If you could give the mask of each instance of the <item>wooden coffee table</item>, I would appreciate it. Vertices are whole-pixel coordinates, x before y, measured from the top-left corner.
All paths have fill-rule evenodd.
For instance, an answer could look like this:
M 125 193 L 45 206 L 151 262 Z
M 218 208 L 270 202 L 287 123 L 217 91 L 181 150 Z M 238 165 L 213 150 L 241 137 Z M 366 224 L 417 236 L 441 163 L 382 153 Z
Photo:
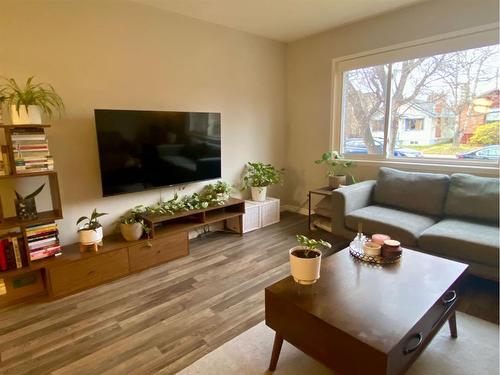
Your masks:
M 405 372 L 429 343 L 445 322 L 449 322 L 451 336 L 457 338 L 455 311 L 457 303 L 458 285 L 468 266 L 457 262 L 406 249 L 398 263 L 381 267 L 376 267 L 356 260 L 350 256 L 348 248 L 322 260 L 321 277 L 313 286 L 302 286 L 295 283 L 292 277 L 286 278 L 265 289 L 265 306 L 266 324 L 276 332 L 269 370 L 275 370 L 283 340 L 287 341 L 340 374 L 400 374 Z

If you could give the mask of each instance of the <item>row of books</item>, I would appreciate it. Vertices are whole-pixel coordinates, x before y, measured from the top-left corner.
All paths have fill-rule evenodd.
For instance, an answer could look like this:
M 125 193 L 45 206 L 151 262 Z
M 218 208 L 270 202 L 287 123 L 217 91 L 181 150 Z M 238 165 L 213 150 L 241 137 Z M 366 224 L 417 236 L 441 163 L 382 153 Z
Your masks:
M 23 241 L 22 237 L 18 237 L 18 234 L 10 234 L 6 237 L 0 239 L 0 271 L 4 271 L 16 269 L 23 267 L 28 265 L 28 261 L 24 250 Z
M 58 236 L 59 233 L 56 222 L 32 226 L 26 228 L 27 244 L 27 249 L 29 252 L 30 260 L 37 260 L 52 256 L 56 256 L 61 254 L 61 248 Z
M 11 135 L 16 174 L 50 171 L 54 169 L 54 164 L 52 156 L 50 154 L 46 135 L 43 128 L 21 128 L 12 130 Z

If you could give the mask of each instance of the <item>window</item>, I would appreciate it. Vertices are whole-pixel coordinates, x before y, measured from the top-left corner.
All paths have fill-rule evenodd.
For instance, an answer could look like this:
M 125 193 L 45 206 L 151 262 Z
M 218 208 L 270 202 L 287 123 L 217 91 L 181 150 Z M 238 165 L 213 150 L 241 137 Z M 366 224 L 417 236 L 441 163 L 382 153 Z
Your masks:
M 404 158 L 453 159 L 484 161 L 498 160 L 500 98 L 499 77 L 499 45 L 481 47 L 359 68 L 344 70 L 342 74 L 341 123 L 341 151 L 345 154 L 365 154 L 369 157 L 384 158 Z

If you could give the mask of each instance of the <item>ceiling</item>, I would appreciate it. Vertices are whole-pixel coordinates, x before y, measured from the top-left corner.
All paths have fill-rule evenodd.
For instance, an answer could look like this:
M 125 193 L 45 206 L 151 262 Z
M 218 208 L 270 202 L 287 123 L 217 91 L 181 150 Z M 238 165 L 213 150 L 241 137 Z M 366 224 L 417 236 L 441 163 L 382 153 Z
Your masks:
M 325 30 L 416 3 L 425 0 L 134 0 L 132 1 L 149 5 L 194 18 L 284 42 L 290 42 Z

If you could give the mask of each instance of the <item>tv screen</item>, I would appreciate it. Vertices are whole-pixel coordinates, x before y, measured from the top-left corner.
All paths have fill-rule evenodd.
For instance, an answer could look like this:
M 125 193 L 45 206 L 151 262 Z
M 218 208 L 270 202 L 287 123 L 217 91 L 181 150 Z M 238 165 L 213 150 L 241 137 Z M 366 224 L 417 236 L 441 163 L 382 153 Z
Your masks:
M 219 178 L 221 177 L 221 113 L 191 112 L 180 112 L 95 109 L 95 117 L 101 174 L 102 190 L 104 196 L 141 191 L 160 187 Z

